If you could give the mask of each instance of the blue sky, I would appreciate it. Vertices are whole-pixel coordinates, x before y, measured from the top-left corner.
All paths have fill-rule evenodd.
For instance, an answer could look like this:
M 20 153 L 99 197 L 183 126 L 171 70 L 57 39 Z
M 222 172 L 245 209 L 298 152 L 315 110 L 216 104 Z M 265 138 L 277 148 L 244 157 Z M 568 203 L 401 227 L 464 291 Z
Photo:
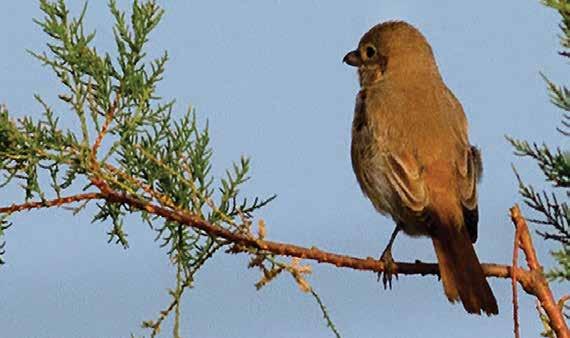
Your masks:
M 167 49 L 171 58 L 158 94 L 176 100 L 180 113 L 190 104 L 196 108 L 201 121 L 210 121 L 216 175 L 242 154 L 252 157 L 252 177 L 245 193 L 261 195 L 279 194 L 277 199 L 261 213 L 268 225 L 268 238 L 359 256 L 378 256 L 394 227 L 392 221 L 377 214 L 361 193 L 351 169 L 349 154 L 350 130 L 357 81 L 354 69 L 340 62 L 345 53 L 355 47 L 361 35 L 374 24 L 391 19 L 405 19 L 420 29 L 433 47 L 443 78 L 461 101 L 469 119 L 471 141 L 482 148 L 486 176 L 480 187 L 480 233 L 476 248 L 482 262 L 510 263 L 514 230 L 508 218 L 508 208 L 518 201 L 517 185 L 510 166 L 514 161 L 527 181 L 540 184 L 541 178 L 532 162 L 516 159 L 504 138 L 505 134 L 556 144 L 560 138 L 553 132 L 560 113 L 550 104 L 539 70 L 560 83 L 566 62 L 557 55 L 558 16 L 535 1 L 439 1 L 438 6 L 424 1 L 270 1 L 228 2 L 161 1 L 167 13 L 151 38 L 149 54 L 156 56 Z M 90 214 L 73 217 L 68 211 L 55 209 L 17 215 L 6 237 L 8 264 L 0 269 L 0 326 L 5 337 L 127 337 L 131 333 L 142 335 L 141 321 L 154 318 L 168 303 L 167 288 L 174 286 L 174 274 L 162 249 L 152 241 L 154 234 L 136 219 L 127 225 L 131 247 L 128 251 L 106 243 L 107 224 L 90 224 Z M 314 272 L 309 281 L 322 297 L 343 337 L 502 337 L 512 335 L 512 310 L 509 280 L 489 280 L 499 301 L 500 315 L 490 318 L 467 315 L 459 305 L 452 306 L 444 297 L 440 283 L 433 277 L 401 277 L 392 291 L 384 291 L 374 274 L 313 264 Z M 300 292 L 290 277 L 284 275 L 259 292 L 253 287 L 259 272 L 247 269 L 247 256 L 219 254 L 198 275 L 195 287 L 184 300 L 182 330 L 184 337 L 317 337 L 331 337 L 312 298 Z M 44 51 L 46 38 L 31 20 L 40 16 L 37 1 L 8 1 L 0 14 L 0 40 L 4 47 L 0 55 L 0 99 L 15 116 L 37 116 L 41 109 L 32 98 L 36 92 L 58 108 L 57 95 L 61 90 L 53 74 L 26 53 L 25 49 Z M 98 49 L 112 51 L 111 19 L 104 1 L 91 1 L 87 17 L 88 26 L 96 31 Z M 430 241 L 401 236 L 393 247 L 396 260 L 435 260 Z M 520 317 L 522 336 L 537 336 L 540 329 L 533 298 L 520 291 Z M 23 198 L 15 186 L 0 192 L 4 205 Z M 548 244 L 537 239 L 535 243 L 545 265 L 551 264 Z M 63 123 L 70 128 L 76 124 L 71 114 L 62 111 Z M 76 14 L 83 1 L 69 1 Z M 171 336 L 169 325 L 163 329 L 163 337 Z M 119 1 L 125 9 L 129 1 Z M 561 296 L 562 286 L 554 287 Z

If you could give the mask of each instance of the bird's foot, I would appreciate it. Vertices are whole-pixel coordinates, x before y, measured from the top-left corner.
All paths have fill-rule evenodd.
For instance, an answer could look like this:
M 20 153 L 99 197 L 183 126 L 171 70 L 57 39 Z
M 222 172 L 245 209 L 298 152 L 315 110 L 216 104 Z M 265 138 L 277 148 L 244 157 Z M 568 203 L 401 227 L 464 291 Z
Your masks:
M 397 274 L 395 262 L 392 256 L 391 249 L 390 247 L 387 247 L 381 255 L 380 260 L 383 264 L 384 268 L 383 272 L 378 272 L 378 281 L 382 280 L 383 285 L 385 290 L 388 286 L 392 290 L 392 279 L 393 275 L 398 280 L 398 274 Z

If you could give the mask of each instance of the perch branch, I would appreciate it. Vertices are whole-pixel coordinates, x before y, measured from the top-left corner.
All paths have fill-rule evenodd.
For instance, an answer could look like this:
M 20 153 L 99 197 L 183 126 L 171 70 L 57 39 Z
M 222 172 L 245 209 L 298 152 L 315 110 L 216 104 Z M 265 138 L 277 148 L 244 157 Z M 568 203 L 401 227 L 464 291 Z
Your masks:
M 92 182 L 100 189 L 105 199 L 117 203 L 123 203 L 140 210 L 160 216 L 168 220 L 189 226 L 203 231 L 213 236 L 222 238 L 235 245 L 264 251 L 279 255 L 295 257 L 312 260 L 322 263 L 330 264 L 335 266 L 381 273 L 385 268 L 382 262 L 372 257 L 360 258 L 323 251 L 315 247 L 308 248 L 286 243 L 258 239 L 239 233 L 235 233 L 217 225 L 209 223 L 198 216 L 182 210 L 175 210 L 151 203 L 112 189 L 101 179 L 94 178 Z M 439 275 L 438 265 L 434 263 L 417 262 L 396 262 L 394 269 L 398 274 L 407 275 Z M 489 277 L 504 278 L 511 279 L 513 266 L 487 263 L 482 265 L 485 275 Z M 517 267 L 517 281 L 527 292 L 532 289 L 532 277 L 529 271 Z
M 262 251 L 273 254 L 307 259 L 340 267 L 375 272 L 382 272 L 386 268 L 382 262 L 372 257 L 360 258 L 324 251 L 314 247 L 303 247 L 292 244 L 263 240 L 241 233 L 236 233 L 215 224 L 209 223 L 198 216 L 187 211 L 174 209 L 149 202 L 119 191 L 114 190 L 102 179 L 94 177 L 91 182 L 100 189 L 100 193 L 90 193 L 82 194 L 50 200 L 24 203 L 0 208 L 0 213 L 11 213 L 34 209 L 58 206 L 86 200 L 104 199 L 112 203 L 119 203 L 160 216 L 168 220 L 189 226 L 203 231 L 215 237 L 222 238 L 238 248 L 243 247 Z M 483 271 L 487 277 L 510 279 L 516 274 L 516 281 L 528 293 L 535 296 L 540 302 L 549 318 L 553 329 L 556 333 L 558 338 L 569 338 L 568 329 L 564 320 L 561 310 L 555 301 L 538 261 L 526 223 L 520 212 L 519 208 L 516 206 L 511 209 L 511 217 L 517 229 L 520 245 L 525 254 L 529 270 L 520 268 L 515 265 L 505 265 L 489 263 L 482 264 Z M 399 275 L 439 275 L 438 265 L 433 263 L 416 262 L 397 262 L 394 269 Z

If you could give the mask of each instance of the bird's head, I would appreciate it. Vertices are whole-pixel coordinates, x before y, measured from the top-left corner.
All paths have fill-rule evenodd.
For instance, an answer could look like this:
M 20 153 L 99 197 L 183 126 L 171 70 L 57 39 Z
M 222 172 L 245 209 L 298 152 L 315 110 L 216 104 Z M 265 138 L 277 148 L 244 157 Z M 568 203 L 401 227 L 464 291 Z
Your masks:
M 348 64 L 358 68 L 360 87 L 372 86 L 382 80 L 387 74 L 404 73 L 411 73 L 421 71 L 430 71 L 437 70 L 431 48 L 424 36 L 414 27 L 404 21 L 390 21 L 376 25 L 363 35 L 356 49 L 346 54 L 342 61 Z

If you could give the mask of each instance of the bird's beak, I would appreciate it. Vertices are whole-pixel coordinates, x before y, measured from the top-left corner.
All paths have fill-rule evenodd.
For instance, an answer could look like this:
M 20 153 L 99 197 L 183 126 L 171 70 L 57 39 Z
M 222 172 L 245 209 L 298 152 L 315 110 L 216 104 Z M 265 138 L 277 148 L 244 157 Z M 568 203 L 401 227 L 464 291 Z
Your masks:
M 342 61 L 348 65 L 358 67 L 362 65 L 362 59 L 359 51 L 358 50 L 355 50 L 351 51 L 345 55 Z

